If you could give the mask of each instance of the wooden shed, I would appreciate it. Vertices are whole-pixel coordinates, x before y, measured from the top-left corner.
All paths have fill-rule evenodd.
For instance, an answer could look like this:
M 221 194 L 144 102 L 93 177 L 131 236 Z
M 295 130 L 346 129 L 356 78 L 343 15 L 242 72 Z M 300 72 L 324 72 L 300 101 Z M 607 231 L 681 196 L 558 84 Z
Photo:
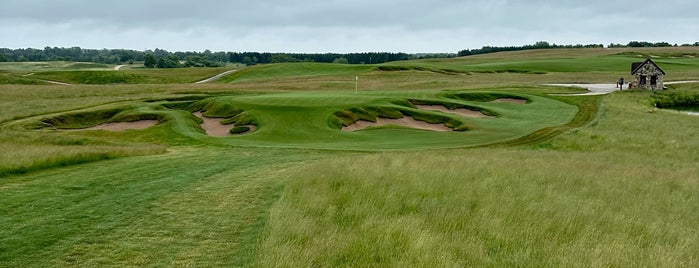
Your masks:
M 664 77 L 666 73 L 654 62 L 650 59 L 648 59 L 643 62 L 636 62 L 632 63 L 631 70 L 631 75 L 633 76 L 634 80 L 632 84 L 634 88 L 643 89 L 650 89 L 655 90 L 664 88 Z

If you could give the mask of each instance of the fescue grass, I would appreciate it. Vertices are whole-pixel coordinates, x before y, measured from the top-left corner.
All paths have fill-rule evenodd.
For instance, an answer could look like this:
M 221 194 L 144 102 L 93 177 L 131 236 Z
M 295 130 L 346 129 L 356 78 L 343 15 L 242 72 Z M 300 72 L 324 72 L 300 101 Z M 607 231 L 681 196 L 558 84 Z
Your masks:
M 305 167 L 293 174 L 280 200 L 272 209 L 269 230 L 257 256 L 256 264 L 261 267 L 278 266 L 406 266 L 429 267 L 461 266 L 694 266 L 698 264 L 699 231 L 696 226 L 699 194 L 697 125 L 687 126 L 691 117 L 668 113 L 647 113 L 648 106 L 638 104 L 650 96 L 643 92 L 615 93 L 602 102 L 603 111 L 595 123 L 553 139 L 544 146 L 525 147 L 518 149 L 481 149 L 393 153 L 326 160 Z

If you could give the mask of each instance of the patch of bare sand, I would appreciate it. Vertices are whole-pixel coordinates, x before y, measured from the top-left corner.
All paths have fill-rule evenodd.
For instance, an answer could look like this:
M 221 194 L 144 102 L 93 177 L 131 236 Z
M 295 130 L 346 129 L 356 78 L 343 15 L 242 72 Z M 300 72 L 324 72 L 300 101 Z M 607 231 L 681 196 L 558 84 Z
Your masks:
M 102 130 L 118 132 L 122 131 L 131 130 L 139 130 L 148 128 L 154 126 L 158 124 L 158 120 L 139 120 L 141 121 L 127 122 L 116 122 L 103 124 L 88 128 L 85 129 L 90 130 Z
M 464 108 L 460 108 L 451 110 L 444 106 L 438 105 L 416 105 L 417 108 L 423 110 L 428 110 L 437 111 L 459 115 L 464 117 L 473 118 L 492 118 L 493 116 L 486 115 L 479 111 L 469 110 Z
M 397 119 L 377 118 L 377 122 L 359 121 L 354 124 L 342 128 L 343 131 L 354 131 L 364 129 L 368 127 L 376 126 L 395 125 L 418 129 L 425 130 L 444 132 L 452 131 L 452 129 L 443 124 L 432 124 L 422 121 L 417 120 L 412 117 L 402 117 L 404 118 Z
M 225 125 L 220 123 L 225 119 L 219 118 L 211 118 L 203 116 L 202 112 L 200 111 L 193 113 L 193 114 L 204 121 L 200 126 L 205 130 L 206 134 L 210 136 L 221 137 L 230 136 L 230 130 L 234 125 Z
M 528 101 L 523 99 L 505 98 L 499 98 L 491 102 L 504 103 L 521 104 L 526 104 L 527 102 Z
M 224 119 L 220 118 L 210 118 L 203 116 L 202 112 L 200 111 L 193 113 L 193 114 L 204 121 L 200 126 L 204 129 L 207 135 L 217 137 L 225 137 L 233 135 L 229 130 L 236 126 L 232 124 L 228 125 L 225 125 L 221 123 Z M 254 125 L 244 125 L 250 128 L 250 130 L 239 134 L 243 134 L 253 132 L 258 128 Z

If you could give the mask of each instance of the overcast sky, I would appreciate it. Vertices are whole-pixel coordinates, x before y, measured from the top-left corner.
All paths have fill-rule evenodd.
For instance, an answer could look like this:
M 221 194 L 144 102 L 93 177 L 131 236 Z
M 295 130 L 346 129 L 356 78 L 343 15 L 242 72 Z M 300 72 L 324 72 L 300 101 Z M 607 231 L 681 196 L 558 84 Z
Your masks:
M 633 41 L 692 43 L 699 41 L 699 1 L 684 0 L 455 0 L 404 1 L 392 0 L 301 0 L 293 1 L 271 0 L 205 0 L 189 1 L 167 0 L 130 0 L 110 1 L 88 0 L 3 0 L 0 4 L 0 47 L 17 48 L 42 48 L 46 46 L 96 48 L 123 48 L 140 50 L 160 48 L 172 51 L 239 51 L 324 53 L 329 52 L 456 52 L 462 49 L 477 48 L 488 45 L 503 46 L 531 44 L 537 41 L 546 41 L 558 44 L 591 44 L 627 43 Z

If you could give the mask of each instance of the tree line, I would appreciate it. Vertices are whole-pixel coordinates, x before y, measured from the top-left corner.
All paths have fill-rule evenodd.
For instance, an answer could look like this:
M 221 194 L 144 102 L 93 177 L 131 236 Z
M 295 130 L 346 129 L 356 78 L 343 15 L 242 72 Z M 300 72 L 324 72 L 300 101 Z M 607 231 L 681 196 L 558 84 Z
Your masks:
M 274 53 L 252 52 L 212 52 L 208 50 L 201 52 L 170 52 L 163 49 L 148 50 L 142 51 L 122 49 L 86 49 L 78 47 L 63 48 L 47 46 L 43 49 L 27 48 L 16 49 L 0 48 L 0 62 L 12 62 L 65 61 L 88 62 L 107 64 L 124 64 L 138 62 L 143 62 L 146 67 L 155 68 L 202 67 L 224 66 L 228 63 L 239 63 L 248 65 L 289 62 L 311 62 L 332 63 L 359 64 L 375 64 L 396 61 L 440 57 L 453 57 L 457 55 L 448 53 L 434 54 L 416 54 L 381 52 L 357 53 L 314 53 Z
M 590 44 L 584 45 L 580 44 L 574 45 L 563 45 L 551 44 L 545 41 L 539 41 L 532 45 L 516 46 L 507 46 L 503 47 L 491 46 L 485 46 L 479 49 L 467 49 L 459 51 L 457 54 L 459 57 L 499 52 L 516 51 L 539 49 L 569 48 L 600 48 L 605 46 L 601 44 Z
M 601 44 L 589 44 L 585 45 L 581 44 L 573 45 L 563 45 L 551 44 L 545 41 L 539 41 L 532 45 L 499 47 L 495 46 L 485 46 L 479 49 L 468 49 L 462 50 L 457 53 L 458 57 L 466 56 L 484 54 L 499 52 L 528 50 L 539 49 L 575 48 L 601 48 L 605 46 Z M 678 44 L 673 45 L 667 42 L 659 42 L 655 43 L 640 41 L 632 41 L 625 45 L 611 43 L 606 47 L 613 48 L 636 47 L 667 47 L 678 46 Z M 699 41 L 692 44 L 683 44 L 680 46 L 699 46 Z
M 455 54 L 451 53 L 425 53 L 417 54 L 382 52 L 352 53 L 279 53 L 253 52 L 214 52 L 207 50 L 200 52 L 170 52 L 163 49 L 148 50 L 142 51 L 122 49 L 86 49 L 78 47 L 46 47 L 42 49 L 28 48 L 13 49 L 5 48 L 0 48 L 0 62 L 51 61 L 63 61 L 90 62 L 106 64 L 124 64 L 138 62 L 143 62 L 146 67 L 153 68 L 204 67 L 224 66 L 229 63 L 238 63 L 248 65 L 290 62 L 309 62 L 355 64 L 378 64 L 387 62 L 431 58 L 448 58 L 509 51 L 516 51 L 537 49 L 568 48 L 598 48 L 605 47 L 601 44 L 575 45 L 563 45 L 551 44 L 545 41 L 539 41 L 532 45 L 499 47 L 495 46 L 485 46 L 479 49 L 464 49 Z M 625 45 L 611 43 L 608 47 L 662 47 L 679 46 L 664 42 L 655 43 L 638 41 L 632 41 Z M 699 46 L 699 41 L 692 44 L 684 44 L 680 46 Z
M 614 48 L 635 47 L 670 47 L 685 46 L 683 47 L 692 46 L 699 46 L 699 42 L 696 42 L 692 44 L 685 44 L 679 45 L 675 43 L 674 45 L 667 42 L 658 42 L 654 43 L 642 41 L 632 41 L 625 45 L 621 44 L 616 44 L 612 43 L 607 46 L 610 48 Z

